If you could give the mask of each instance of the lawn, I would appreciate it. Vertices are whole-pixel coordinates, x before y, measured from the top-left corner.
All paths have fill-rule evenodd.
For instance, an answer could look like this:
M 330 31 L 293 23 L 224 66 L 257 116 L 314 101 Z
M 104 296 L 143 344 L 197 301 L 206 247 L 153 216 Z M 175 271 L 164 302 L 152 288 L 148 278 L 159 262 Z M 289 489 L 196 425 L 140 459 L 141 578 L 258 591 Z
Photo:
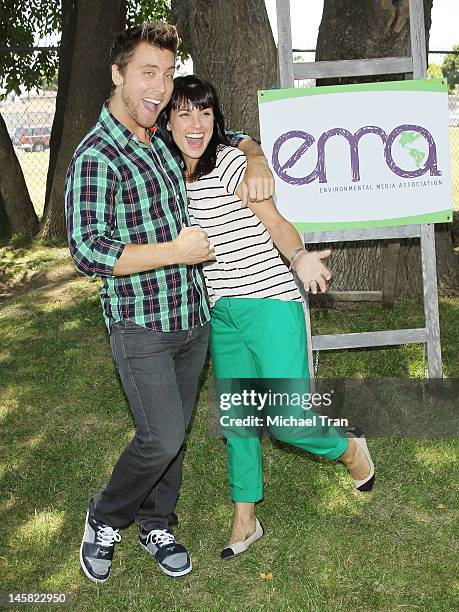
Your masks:
M 370 495 L 357 494 L 342 464 L 317 460 L 264 439 L 265 499 L 257 509 L 268 535 L 239 558 L 223 563 L 218 554 L 229 534 L 232 514 L 226 483 L 225 447 L 219 439 L 208 436 L 207 406 L 209 371 L 204 371 L 195 419 L 188 440 L 182 491 L 178 505 L 180 524 L 175 533 L 191 550 L 194 571 L 178 581 L 163 575 L 138 545 L 134 526 L 123 531 L 110 581 L 100 587 L 88 581 L 80 572 L 78 554 L 88 496 L 105 482 L 116 459 L 133 432 L 131 419 L 111 358 L 106 331 L 101 320 L 97 283 L 76 276 L 65 248 L 35 246 L 26 250 L 0 249 L 1 291 L 4 295 L 0 318 L 0 380 L 1 458 L 0 591 L 69 593 L 71 610 L 151 610 L 234 611 L 244 609 L 284 611 L 376 610 L 456 610 L 459 596 L 457 541 L 458 498 L 457 439 L 375 439 L 370 442 L 377 468 L 376 488 Z M 322 376 L 385 377 L 420 376 L 423 368 L 423 347 L 414 346 L 321 354 L 318 374 Z M 355 331 L 422 325 L 422 302 L 410 299 L 388 312 L 375 305 L 361 306 L 350 312 L 321 310 L 314 314 L 314 332 Z M 440 300 L 444 371 L 450 378 L 459 376 L 459 298 Z M 272 572 L 272 580 L 262 580 L 260 573 Z M 7 297 L 12 284 L 16 284 L 15 293 Z

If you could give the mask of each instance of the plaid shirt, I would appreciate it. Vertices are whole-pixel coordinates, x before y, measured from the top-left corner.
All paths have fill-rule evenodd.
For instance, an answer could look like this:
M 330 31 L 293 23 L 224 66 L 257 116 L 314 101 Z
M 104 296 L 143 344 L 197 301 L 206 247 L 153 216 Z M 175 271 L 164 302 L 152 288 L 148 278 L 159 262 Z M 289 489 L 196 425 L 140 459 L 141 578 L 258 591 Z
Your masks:
M 180 162 L 168 149 L 158 133 L 150 132 L 151 148 L 144 144 L 115 118 L 105 104 L 97 123 L 77 148 L 68 170 L 65 187 L 67 231 L 71 253 L 79 271 L 90 277 L 98 276 L 102 278 L 101 298 L 106 325 L 124 319 L 129 319 L 142 326 L 163 332 L 183 330 L 206 323 L 211 318 L 201 265 L 174 265 L 125 276 L 113 276 L 113 268 L 127 243 L 141 244 L 169 242 L 177 238 L 183 225 L 191 226 L 187 208 L 187 195 Z M 232 144 L 236 146 L 243 137 L 238 134 L 232 134 Z

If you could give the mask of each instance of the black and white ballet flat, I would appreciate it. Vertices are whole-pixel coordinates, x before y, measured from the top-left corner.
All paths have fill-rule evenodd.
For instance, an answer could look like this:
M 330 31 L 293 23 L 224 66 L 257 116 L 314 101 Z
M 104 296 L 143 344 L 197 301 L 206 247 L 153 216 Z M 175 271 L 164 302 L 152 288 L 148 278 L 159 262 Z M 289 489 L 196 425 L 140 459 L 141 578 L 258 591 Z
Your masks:
M 262 537 L 265 533 L 262 525 L 256 517 L 256 528 L 254 533 L 246 538 L 245 540 L 234 543 L 225 548 L 221 552 L 221 559 L 225 560 L 233 557 L 246 551 L 251 545 Z
M 363 451 L 367 459 L 370 466 L 370 471 L 367 477 L 361 480 L 353 479 L 356 489 L 362 492 L 367 492 L 371 491 L 374 485 L 375 475 L 375 470 L 373 462 L 371 458 L 364 434 L 358 427 L 351 427 L 346 430 L 345 435 L 349 438 L 353 438 Z

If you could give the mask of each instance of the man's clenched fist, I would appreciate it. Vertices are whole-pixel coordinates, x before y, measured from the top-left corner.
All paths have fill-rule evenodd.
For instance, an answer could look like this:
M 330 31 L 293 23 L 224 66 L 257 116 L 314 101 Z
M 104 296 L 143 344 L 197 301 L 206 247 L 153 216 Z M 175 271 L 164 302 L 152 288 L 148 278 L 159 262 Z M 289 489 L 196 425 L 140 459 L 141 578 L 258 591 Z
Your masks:
M 174 243 L 177 250 L 177 263 L 179 263 L 191 265 L 215 259 L 214 247 L 209 242 L 207 233 L 203 230 L 193 227 L 183 227 Z

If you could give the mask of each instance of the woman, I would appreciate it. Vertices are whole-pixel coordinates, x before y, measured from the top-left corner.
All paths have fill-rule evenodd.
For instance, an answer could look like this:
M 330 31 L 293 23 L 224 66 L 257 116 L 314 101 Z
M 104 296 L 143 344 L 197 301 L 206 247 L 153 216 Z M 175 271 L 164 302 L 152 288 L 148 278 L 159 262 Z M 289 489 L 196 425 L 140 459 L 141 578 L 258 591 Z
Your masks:
M 189 198 L 190 220 L 208 233 L 209 239 L 215 250 L 215 261 L 205 266 L 204 271 L 212 310 L 211 329 L 211 349 L 213 368 L 217 379 L 245 379 L 249 378 L 296 379 L 303 391 L 309 377 L 306 359 L 306 334 L 301 298 L 290 270 L 294 269 L 307 291 L 325 290 L 331 274 L 321 261 L 331 252 L 307 253 L 296 230 L 277 210 L 272 199 L 243 208 L 240 196 L 240 186 L 246 167 L 245 155 L 229 146 L 225 137 L 224 122 L 215 90 L 210 84 L 193 76 L 176 78 L 172 97 L 159 122 L 162 136 L 183 160 Z M 228 474 L 232 498 L 235 503 L 235 517 L 229 546 L 222 551 L 221 558 L 226 559 L 242 552 L 263 535 L 263 529 L 255 515 L 255 503 L 263 498 L 261 453 L 259 436 L 235 432 L 231 427 L 223 431 L 227 438 Z M 335 428 L 319 424 L 306 430 L 293 427 L 270 429 L 276 438 L 313 453 L 344 461 L 359 491 L 370 491 L 374 481 L 374 468 L 363 434 L 355 428 L 344 436 Z M 290 263 L 288 270 L 272 242 Z

